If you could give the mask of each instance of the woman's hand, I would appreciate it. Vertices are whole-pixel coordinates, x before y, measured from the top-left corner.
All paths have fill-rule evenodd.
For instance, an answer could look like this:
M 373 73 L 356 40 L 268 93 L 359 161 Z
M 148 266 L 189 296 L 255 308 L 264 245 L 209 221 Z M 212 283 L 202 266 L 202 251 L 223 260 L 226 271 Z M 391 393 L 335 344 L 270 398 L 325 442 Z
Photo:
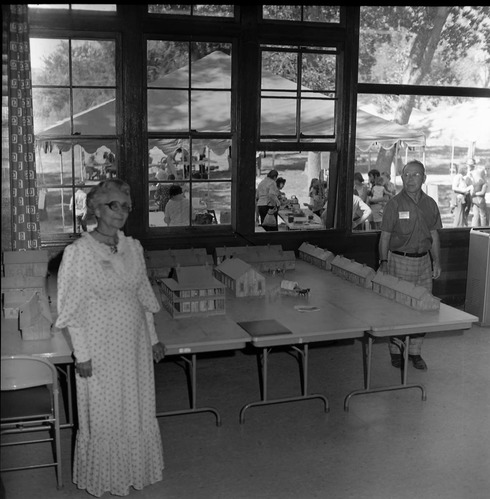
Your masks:
M 83 362 L 75 362 L 75 368 L 80 377 L 84 378 L 93 376 L 92 375 L 92 363 L 91 358 L 90 360 Z
M 166 350 L 166 348 L 160 341 L 152 346 L 153 354 L 153 361 L 157 363 L 162 360 L 165 356 Z

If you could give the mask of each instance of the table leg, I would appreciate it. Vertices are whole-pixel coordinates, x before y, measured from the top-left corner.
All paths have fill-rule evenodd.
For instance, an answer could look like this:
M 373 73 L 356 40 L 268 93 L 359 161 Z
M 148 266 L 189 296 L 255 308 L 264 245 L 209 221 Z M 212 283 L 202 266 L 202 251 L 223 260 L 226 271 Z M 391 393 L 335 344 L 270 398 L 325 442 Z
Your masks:
M 262 348 L 261 359 L 261 400 L 249 403 L 241 408 L 239 418 L 240 424 L 244 424 L 244 418 L 245 412 L 248 408 L 257 406 L 277 404 L 282 403 L 315 399 L 321 399 L 324 403 L 324 408 L 325 412 L 329 411 L 328 399 L 324 396 L 320 394 L 312 394 L 308 395 L 308 344 L 304 343 L 302 347 L 294 346 L 289 347 L 299 354 L 302 360 L 301 364 L 302 386 L 302 392 L 300 396 L 289 397 L 274 399 L 268 399 L 267 385 L 268 373 L 268 355 L 271 349 L 266 347 Z
M 189 375 L 188 384 L 190 403 L 190 408 L 186 409 L 171 411 L 157 412 L 156 417 L 162 417 L 187 414 L 191 414 L 205 412 L 210 412 L 214 414 L 216 419 L 216 425 L 221 427 L 221 418 L 219 413 L 215 408 L 209 407 L 197 407 L 197 367 L 196 354 L 192 354 L 190 359 L 185 356 L 180 356 L 186 365 L 187 371 Z
M 413 388 L 419 388 L 422 392 L 422 400 L 426 401 L 426 392 L 425 387 L 421 384 L 410 384 L 407 382 L 408 376 L 408 354 L 410 337 L 406 334 L 402 347 L 403 353 L 402 380 L 400 385 L 390 385 L 383 387 L 370 388 L 371 378 L 372 352 L 373 337 L 368 334 L 367 358 L 365 360 L 366 369 L 365 372 L 365 385 L 364 389 L 356 390 L 351 392 L 345 397 L 344 404 L 344 411 L 348 412 L 350 398 L 356 395 L 386 391 L 390 391 Z M 363 338 L 363 343 L 366 341 Z
M 67 422 L 60 425 L 60 429 L 73 428 L 74 426 L 73 401 L 72 373 L 72 365 L 67 362 L 65 371 L 59 364 L 55 364 L 59 373 L 63 374 L 66 379 L 67 395 L 67 402 L 66 406 L 67 416 Z

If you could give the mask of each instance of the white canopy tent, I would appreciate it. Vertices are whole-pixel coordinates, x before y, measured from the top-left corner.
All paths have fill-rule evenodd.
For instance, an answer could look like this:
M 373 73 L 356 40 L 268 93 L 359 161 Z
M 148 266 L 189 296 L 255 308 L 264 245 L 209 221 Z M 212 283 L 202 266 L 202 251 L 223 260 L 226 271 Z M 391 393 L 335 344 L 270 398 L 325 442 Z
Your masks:
M 218 50 L 192 63 L 192 86 L 201 90 L 193 92 L 191 128 L 201 132 L 228 132 L 231 126 L 231 58 Z M 185 87 L 188 83 L 188 68 L 184 67 L 166 75 L 152 83 L 148 95 L 148 129 L 155 132 L 189 130 L 189 108 L 187 92 L 172 89 L 172 87 Z M 91 140 L 88 136 L 103 136 L 115 128 L 115 98 L 74 115 L 74 136 L 71 135 L 70 120 L 65 119 L 45 129 L 35 139 L 41 142 L 52 141 L 61 149 L 68 140 L 60 137 L 70 137 L 80 143 L 87 152 L 92 152 L 100 146 L 100 138 Z M 356 146 L 362 151 L 367 151 L 374 145 L 389 148 L 400 141 L 410 145 L 425 145 L 425 137 L 423 133 L 384 119 L 359 109 L 357 116 Z M 263 134 L 289 134 L 296 118 L 295 106 L 287 105 L 284 100 L 272 99 L 262 99 L 262 117 L 261 130 Z M 304 100 L 301 117 L 302 131 L 306 134 L 324 134 L 333 132 L 335 120 L 333 101 L 322 104 L 319 100 Z M 281 90 L 295 88 L 294 82 L 270 73 L 264 73 L 263 87 Z M 155 146 L 168 155 L 178 146 L 176 140 L 156 140 L 150 141 L 150 149 Z M 207 145 L 218 154 L 222 155 L 229 146 L 229 140 L 209 140 Z M 223 89 L 223 92 L 210 92 L 205 89 Z M 157 89 L 165 86 L 167 90 Z

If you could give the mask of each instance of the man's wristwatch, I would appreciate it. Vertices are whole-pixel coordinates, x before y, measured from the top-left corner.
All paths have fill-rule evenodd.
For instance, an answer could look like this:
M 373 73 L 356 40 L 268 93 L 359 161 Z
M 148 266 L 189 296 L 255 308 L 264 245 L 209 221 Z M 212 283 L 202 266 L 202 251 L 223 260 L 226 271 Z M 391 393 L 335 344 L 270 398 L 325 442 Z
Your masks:
M 387 259 L 383 259 L 379 260 L 379 265 L 380 265 L 385 262 L 389 262 L 388 261 Z

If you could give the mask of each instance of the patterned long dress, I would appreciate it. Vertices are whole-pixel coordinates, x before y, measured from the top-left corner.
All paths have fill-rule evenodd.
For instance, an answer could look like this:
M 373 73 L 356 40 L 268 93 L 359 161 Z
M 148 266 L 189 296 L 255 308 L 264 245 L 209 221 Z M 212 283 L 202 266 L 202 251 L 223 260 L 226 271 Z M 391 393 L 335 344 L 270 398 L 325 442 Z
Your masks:
M 158 342 L 152 316 L 160 307 L 147 277 L 142 245 L 138 241 L 120 232 L 117 253 L 112 254 L 109 247 L 98 242 L 88 233 L 83 233 L 81 238 L 65 249 L 58 275 L 58 310 L 57 327 L 68 327 L 77 361 L 82 362 L 92 359 L 93 376 L 84 379 L 76 374 L 77 401 L 79 426 L 76 441 L 73 469 L 73 482 L 97 498 L 106 492 L 121 496 L 128 495 L 131 487 L 139 489 L 161 480 L 164 466 L 162 442 L 156 414 L 152 345 Z

